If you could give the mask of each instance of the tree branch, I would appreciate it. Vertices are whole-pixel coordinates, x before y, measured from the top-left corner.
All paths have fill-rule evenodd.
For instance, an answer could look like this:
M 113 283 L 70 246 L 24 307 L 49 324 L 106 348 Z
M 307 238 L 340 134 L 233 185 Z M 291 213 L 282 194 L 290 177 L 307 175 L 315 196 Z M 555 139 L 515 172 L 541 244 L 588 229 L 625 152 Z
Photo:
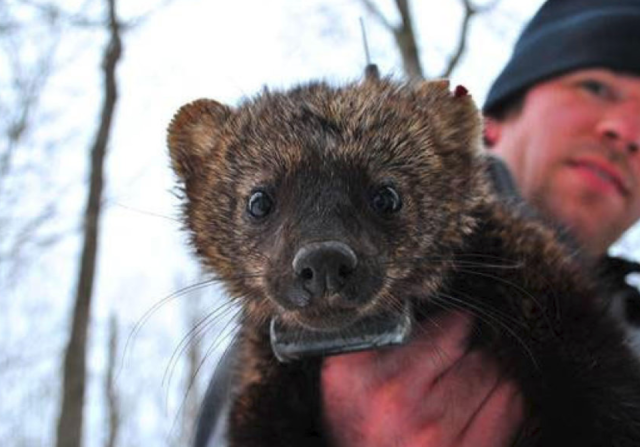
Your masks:
M 387 30 L 393 34 L 397 45 L 400 51 L 405 75 L 411 79 L 424 77 L 419 57 L 408 0 L 395 0 L 397 8 L 401 18 L 401 22 L 398 26 L 394 26 L 384 15 L 375 4 L 372 0 L 361 0 L 367 11 L 375 17 Z
M 391 24 L 374 3 L 370 0 L 361 0 L 363 4 L 369 13 L 375 17 L 389 32 L 395 33 L 396 27 L 392 24 Z
M 474 5 L 473 8 L 477 13 L 482 14 L 490 11 L 494 9 L 499 4 L 501 0 L 494 0 L 482 6 Z
M 122 53 L 122 46 L 120 28 L 115 9 L 115 0 L 106 0 L 108 4 L 108 19 L 110 39 L 106 49 L 103 64 L 105 93 L 99 128 L 91 150 L 91 173 L 88 198 L 84 220 L 84 237 L 72 324 L 71 333 L 65 355 L 63 376 L 63 386 L 61 410 L 57 428 L 56 447 L 80 447 L 82 442 L 84 395 L 85 394 L 87 337 L 98 245 L 99 221 L 101 210 L 101 199 L 104 181 L 104 164 L 117 97 L 116 68 Z
M 462 56 L 466 51 L 470 26 L 473 17 L 477 14 L 485 13 L 493 9 L 498 4 L 500 0 L 495 0 L 483 6 L 474 5 L 470 0 L 462 0 L 464 8 L 464 14 L 457 44 L 441 76 L 446 78 L 450 77 L 453 72 L 458 65 Z

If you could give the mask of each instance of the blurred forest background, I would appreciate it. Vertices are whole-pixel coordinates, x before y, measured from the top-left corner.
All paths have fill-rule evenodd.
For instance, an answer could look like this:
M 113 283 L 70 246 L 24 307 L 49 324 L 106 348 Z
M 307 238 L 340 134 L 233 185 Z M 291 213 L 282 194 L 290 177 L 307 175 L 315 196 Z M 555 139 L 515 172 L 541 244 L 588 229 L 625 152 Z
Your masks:
M 451 76 L 454 84 L 465 84 L 479 103 L 510 53 L 516 35 L 542 0 L 382 0 L 207 0 L 1 0 L 0 9 L 0 446 L 188 446 L 199 404 L 232 327 L 220 288 L 208 283 L 191 256 L 177 218 L 178 208 L 165 143 L 166 125 L 180 105 L 202 96 L 233 104 L 266 86 L 276 88 L 320 78 L 337 83 L 362 77 L 365 62 L 359 18 L 366 24 L 370 55 L 384 73 L 398 78 Z M 615 250 L 633 257 L 639 238 L 631 233 Z

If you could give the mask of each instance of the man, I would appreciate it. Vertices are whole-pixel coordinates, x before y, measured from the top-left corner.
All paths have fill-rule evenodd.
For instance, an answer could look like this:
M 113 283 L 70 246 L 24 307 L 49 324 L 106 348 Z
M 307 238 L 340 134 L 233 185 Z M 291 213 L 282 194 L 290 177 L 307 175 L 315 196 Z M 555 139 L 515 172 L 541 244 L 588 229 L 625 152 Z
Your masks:
M 605 270 L 603 285 L 611 289 L 621 321 L 632 322 L 634 304 L 638 307 L 638 293 L 624 285 L 624 275 L 640 266 L 604 257 L 610 245 L 640 217 L 640 4 L 640 0 L 548 0 L 523 32 L 509 63 L 491 88 L 483 110 L 487 116 L 486 139 L 490 152 L 504 161 L 524 199 L 550 219 L 564 225 L 589 257 L 603 258 Z M 457 313 L 439 320 L 440 333 L 397 349 L 365 352 L 326 358 L 321 375 L 326 424 L 337 447 L 434 446 L 498 447 L 511 445 L 523 417 L 523 403 L 518 387 L 503 378 L 493 363 L 480 352 L 466 352 L 464 342 L 471 328 L 471 317 Z M 208 445 L 211 417 L 205 406 L 197 445 Z M 218 386 L 207 399 L 213 401 L 223 387 Z
M 507 65 L 490 90 L 484 109 L 487 119 L 485 135 L 489 151 L 504 160 L 523 198 L 544 215 L 566 227 L 588 256 L 604 258 L 608 249 L 640 216 L 640 0 L 548 0 L 523 32 Z M 456 315 L 440 321 L 441 333 L 429 343 L 418 341 L 402 349 L 354 354 L 326 359 L 322 380 L 326 419 L 337 446 L 453 446 L 511 446 L 523 416 L 522 400 L 516 386 L 502 378 L 492 363 L 477 352 L 465 352 L 463 341 L 470 328 L 468 316 Z M 635 267 L 622 261 L 608 260 L 602 263 L 618 268 L 607 272 L 607 280 L 627 296 L 616 296 L 620 318 L 627 321 L 634 316 L 632 306 L 639 306 L 636 293 L 623 285 L 624 274 Z

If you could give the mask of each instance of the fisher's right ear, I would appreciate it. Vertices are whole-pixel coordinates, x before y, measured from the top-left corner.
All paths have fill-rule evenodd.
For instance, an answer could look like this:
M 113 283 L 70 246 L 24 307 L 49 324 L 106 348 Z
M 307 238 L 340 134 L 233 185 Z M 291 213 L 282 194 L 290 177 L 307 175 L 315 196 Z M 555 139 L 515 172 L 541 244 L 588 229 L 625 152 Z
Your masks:
M 221 156 L 224 135 L 223 130 L 233 112 L 231 108 L 216 101 L 208 99 L 200 99 L 181 107 L 173 118 L 168 128 L 167 140 L 173 169 L 180 179 L 185 183 L 202 172 L 205 163 L 213 162 Z

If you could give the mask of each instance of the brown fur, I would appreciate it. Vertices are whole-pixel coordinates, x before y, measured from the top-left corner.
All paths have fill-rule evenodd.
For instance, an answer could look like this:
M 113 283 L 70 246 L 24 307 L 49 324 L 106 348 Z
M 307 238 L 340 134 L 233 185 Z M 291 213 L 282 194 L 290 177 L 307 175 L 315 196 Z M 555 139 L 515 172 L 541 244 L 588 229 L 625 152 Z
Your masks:
M 505 371 L 521 383 L 528 405 L 529 418 L 517 445 L 640 446 L 640 370 L 613 323 L 601 312 L 594 289 L 549 229 L 497 201 L 486 182 L 480 144 L 481 120 L 471 97 L 459 89 L 453 94 L 444 80 L 403 85 L 384 80 L 355 83 L 338 89 L 319 82 L 280 93 L 266 92 L 234 109 L 207 99 L 183 106 L 169 126 L 169 144 L 173 167 L 185 189 L 185 220 L 202 261 L 220 277 L 231 296 L 240 301 L 243 309 L 238 384 L 230 420 L 230 438 L 232 446 L 277 446 L 326 445 L 322 429 L 318 381 L 321 358 L 280 365 L 271 354 L 268 337 L 268 319 L 277 312 L 291 327 L 348 328 L 351 322 L 382 309 L 397 309 L 406 299 L 417 303 L 417 319 L 428 319 L 428 313 L 462 308 L 477 315 L 478 336 L 468 342 L 495 355 Z M 329 239 L 346 243 L 358 257 L 358 266 L 344 290 L 295 306 L 296 278 L 291 265 L 297 251 L 306 244 Z M 370 196 L 389 183 L 402 195 L 402 209 L 393 215 L 379 215 L 371 211 Z M 274 211 L 260 221 L 248 215 L 247 202 L 258 187 L 274 199 Z

